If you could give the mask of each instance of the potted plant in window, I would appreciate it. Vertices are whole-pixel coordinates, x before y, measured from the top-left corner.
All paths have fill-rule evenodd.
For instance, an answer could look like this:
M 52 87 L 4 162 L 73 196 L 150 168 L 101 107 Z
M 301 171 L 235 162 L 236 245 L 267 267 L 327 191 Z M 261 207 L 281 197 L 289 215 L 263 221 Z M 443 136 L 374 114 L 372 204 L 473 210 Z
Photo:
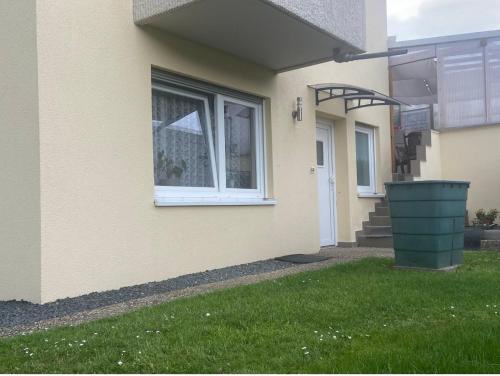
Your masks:
M 159 178 L 161 185 L 170 186 L 180 186 L 180 178 L 183 174 L 187 167 L 187 164 L 183 158 L 180 162 L 180 165 L 175 164 L 173 160 L 167 157 L 165 152 L 162 150 L 157 153 L 156 174 Z

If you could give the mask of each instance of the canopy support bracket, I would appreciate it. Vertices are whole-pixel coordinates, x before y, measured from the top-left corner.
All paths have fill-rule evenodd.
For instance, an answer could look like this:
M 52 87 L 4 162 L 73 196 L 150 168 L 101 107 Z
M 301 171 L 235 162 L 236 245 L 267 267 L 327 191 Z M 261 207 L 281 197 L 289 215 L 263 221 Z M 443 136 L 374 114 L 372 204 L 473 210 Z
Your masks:
M 327 84 L 311 85 L 309 86 L 315 90 L 316 105 L 328 100 L 339 99 L 339 98 L 344 99 L 344 108 L 346 115 L 349 111 L 361 108 L 384 105 L 406 105 L 406 104 L 386 95 L 380 93 L 374 90 L 359 87 L 351 85 L 331 83 L 333 84 Z M 353 106 L 349 106 L 350 101 L 357 101 L 357 104 Z

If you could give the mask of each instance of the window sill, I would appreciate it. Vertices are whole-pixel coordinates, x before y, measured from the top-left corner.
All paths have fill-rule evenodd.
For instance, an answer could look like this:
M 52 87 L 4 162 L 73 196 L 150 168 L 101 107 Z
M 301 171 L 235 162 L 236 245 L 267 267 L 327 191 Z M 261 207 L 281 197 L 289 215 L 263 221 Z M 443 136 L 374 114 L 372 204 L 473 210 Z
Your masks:
M 358 193 L 358 198 L 384 198 L 385 196 L 385 194 L 381 193 Z
M 154 198 L 154 205 L 157 207 L 164 207 L 187 206 L 269 206 L 276 205 L 277 201 L 274 199 L 269 198 L 267 199 L 247 199 L 249 198 L 233 199 L 228 198 L 220 199 L 212 198 L 208 199 L 194 198 Z

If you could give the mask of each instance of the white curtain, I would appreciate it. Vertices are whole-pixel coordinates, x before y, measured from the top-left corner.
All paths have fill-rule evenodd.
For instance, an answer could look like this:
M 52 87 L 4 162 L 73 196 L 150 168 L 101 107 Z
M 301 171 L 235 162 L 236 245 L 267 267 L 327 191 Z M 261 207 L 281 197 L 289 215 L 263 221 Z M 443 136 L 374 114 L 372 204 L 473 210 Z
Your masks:
M 227 188 L 253 189 L 257 188 L 256 175 L 255 131 L 255 112 L 253 108 L 229 102 L 224 102 L 225 140 L 226 183 Z
M 480 44 L 480 40 L 462 42 L 439 45 L 437 49 L 438 65 L 438 100 L 440 107 L 440 124 L 444 127 L 457 127 L 484 124 L 486 120 L 485 87 L 484 49 Z

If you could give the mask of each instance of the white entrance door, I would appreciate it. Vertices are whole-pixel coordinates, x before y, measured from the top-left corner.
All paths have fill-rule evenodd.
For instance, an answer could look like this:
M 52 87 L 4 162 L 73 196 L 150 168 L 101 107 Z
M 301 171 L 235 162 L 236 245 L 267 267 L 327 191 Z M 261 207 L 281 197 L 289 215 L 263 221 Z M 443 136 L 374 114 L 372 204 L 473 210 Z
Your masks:
M 335 231 L 336 227 L 335 222 L 335 189 L 333 136 L 333 128 L 327 123 L 318 123 L 316 130 L 317 166 L 318 192 L 319 216 L 320 230 L 320 246 L 336 245 L 336 240 Z

